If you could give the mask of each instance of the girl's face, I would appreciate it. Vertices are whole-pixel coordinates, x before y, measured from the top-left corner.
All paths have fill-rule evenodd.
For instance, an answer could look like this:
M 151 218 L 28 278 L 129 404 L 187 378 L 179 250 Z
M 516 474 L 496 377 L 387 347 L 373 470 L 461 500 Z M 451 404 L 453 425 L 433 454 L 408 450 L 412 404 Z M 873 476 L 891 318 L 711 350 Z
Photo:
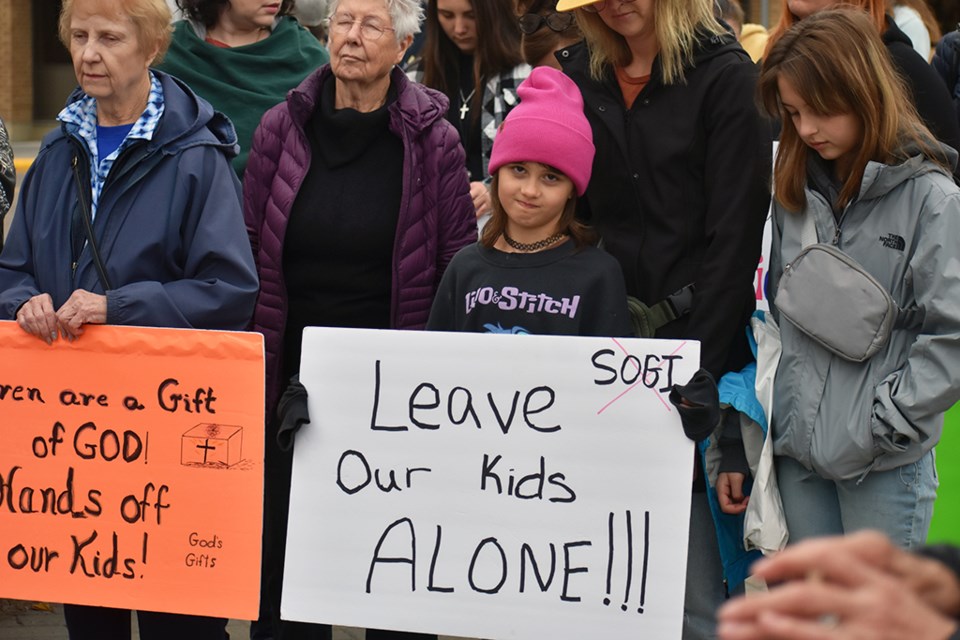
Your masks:
M 778 91 L 783 105 L 801 140 L 820 155 L 823 159 L 835 161 L 836 174 L 842 179 L 849 175 L 850 168 L 863 138 L 863 126 L 861 120 L 852 113 L 826 115 L 816 112 L 806 104 L 791 82 L 781 75 L 778 79 Z
M 536 162 L 517 162 L 502 166 L 498 171 L 498 197 L 508 217 L 506 228 L 508 234 L 515 239 L 524 242 L 541 240 L 559 231 L 558 224 L 568 200 L 572 197 L 575 191 L 572 181 L 563 174 L 556 170 Z
M 475 13 L 470 0 L 437 0 L 437 11 L 439 24 L 446 35 L 457 47 L 463 54 L 473 54 L 477 45 L 477 25 Z
M 804 19 L 817 12 L 835 5 L 839 4 L 839 0 L 787 0 L 787 5 L 790 12 L 800 20 Z

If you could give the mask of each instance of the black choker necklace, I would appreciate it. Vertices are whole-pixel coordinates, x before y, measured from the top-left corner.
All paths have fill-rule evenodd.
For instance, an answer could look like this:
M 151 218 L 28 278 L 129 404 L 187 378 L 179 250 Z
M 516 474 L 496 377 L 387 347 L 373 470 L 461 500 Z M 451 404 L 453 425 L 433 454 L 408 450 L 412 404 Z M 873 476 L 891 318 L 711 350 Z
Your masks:
M 523 243 L 513 240 L 504 230 L 503 237 L 506 243 L 512 248 L 521 252 L 533 252 L 550 246 L 566 236 L 566 232 L 559 232 L 545 239 L 531 243 Z

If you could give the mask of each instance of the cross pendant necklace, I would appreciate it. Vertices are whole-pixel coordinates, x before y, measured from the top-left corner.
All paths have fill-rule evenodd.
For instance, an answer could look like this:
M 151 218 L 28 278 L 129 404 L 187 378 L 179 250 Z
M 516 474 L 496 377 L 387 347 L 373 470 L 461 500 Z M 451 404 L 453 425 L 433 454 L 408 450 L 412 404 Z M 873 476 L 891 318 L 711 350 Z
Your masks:
M 459 110 L 460 114 L 460 120 L 464 121 L 466 117 L 470 110 L 469 102 L 473 97 L 476 91 L 476 86 L 465 98 L 461 88 L 459 91 L 461 101 L 461 105 Z

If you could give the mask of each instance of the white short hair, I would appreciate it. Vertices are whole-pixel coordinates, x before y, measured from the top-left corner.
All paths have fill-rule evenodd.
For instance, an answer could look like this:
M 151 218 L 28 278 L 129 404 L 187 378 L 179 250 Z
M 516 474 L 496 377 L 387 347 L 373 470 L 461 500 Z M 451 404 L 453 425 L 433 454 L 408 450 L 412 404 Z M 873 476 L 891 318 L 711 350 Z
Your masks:
M 420 27 L 424 18 L 424 10 L 420 0 L 383 0 L 391 19 L 398 43 L 420 32 Z M 328 15 L 332 15 L 337 10 L 340 0 L 330 0 L 329 11 Z

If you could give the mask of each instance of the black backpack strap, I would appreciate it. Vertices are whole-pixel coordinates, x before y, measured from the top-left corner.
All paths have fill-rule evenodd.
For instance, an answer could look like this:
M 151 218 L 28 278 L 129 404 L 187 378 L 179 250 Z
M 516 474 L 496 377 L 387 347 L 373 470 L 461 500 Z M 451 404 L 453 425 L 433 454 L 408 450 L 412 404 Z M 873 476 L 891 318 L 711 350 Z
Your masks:
M 83 185 L 80 175 L 78 164 L 78 158 L 76 154 L 73 157 L 73 171 L 77 186 L 78 191 L 77 196 L 80 209 L 80 214 L 83 224 L 83 229 L 86 235 L 86 240 L 91 250 L 93 258 L 101 283 L 104 287 L 104 291 L 110 291 L 112 288 L 103 263 L 100 254 L 95 238 L 92 226 L 92 218 L 84 195 L 85 191 Z M 74 259 L 76 261 L 80 255 L 78 251 Z

